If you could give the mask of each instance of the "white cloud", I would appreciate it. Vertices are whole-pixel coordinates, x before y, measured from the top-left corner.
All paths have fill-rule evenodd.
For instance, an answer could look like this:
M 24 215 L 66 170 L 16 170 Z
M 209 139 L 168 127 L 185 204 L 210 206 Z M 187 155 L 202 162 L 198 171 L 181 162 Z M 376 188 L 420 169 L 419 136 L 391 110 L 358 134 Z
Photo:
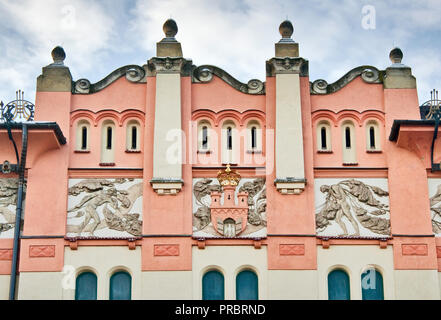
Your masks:
M 351 69 L 360 65 L 369 64 L 384 70 L 390 63 L 387 55 L 394 45 L 401 46 L 405 55 L 403 62 L 411 66 L 417 78 L 420 95 L 424 95 L 426 88 L 441 84 L 438 75 L 441 47 L 437 40 L 441 24 L 441 0 L 423 0 L 415 4 L 412 0 L 390 1 L 373 0 L 369 1 L 312 1 L 216 0 L 191 0 L 183 1 L 161 0 L 138 0 L 129 2 L 114 0 L 98 1 L 76 0 L 2 0 L 0 11 L 0 75 L 0 98 L 13 97 L 16 89 L 21 88 L 28 92 L 35 90 L 35 81 L 43 66 L 51 62 L 50 52 L 54 46 L 61 44 L 65 48 L 67 55 L 66 63 L 70 68 L 75 79 L 86 77 L 94 83 L 124 64 L 133 63 L 142 64 L 155 54 L 156 43 L 164 37 L 162 26 L 166 19 L 171 17 L 177 21 L 179 29 L 177 38 L 182 44 L 184 56 L 193 60 L 195 65 L 212 64 L 222 68 L 243 83 L 254 77 L 265 81 L 265 61 L 274 56 L 274 43 L 279 41 L 278 26 L 287 16 L 294 24 L 294 40 L 300 43 L 300 55 L 309 60 L 311 81 L 322 77 L 330 83 L 335 81 Z M 373 5 L 376 15 L 376 30 L 366 30 L 361 27 L 363 5 Z M 432 48 L 429 60 L 422 59 L 427 52 L 428 46 Z M 33 101 L 33 95 L 27 95 Z

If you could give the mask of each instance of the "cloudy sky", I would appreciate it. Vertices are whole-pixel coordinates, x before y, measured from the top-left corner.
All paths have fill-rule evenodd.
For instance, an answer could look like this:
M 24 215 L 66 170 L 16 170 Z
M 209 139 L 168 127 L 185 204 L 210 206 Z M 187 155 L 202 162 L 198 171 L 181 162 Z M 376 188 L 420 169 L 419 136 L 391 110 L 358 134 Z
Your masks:
M 242 82 L 255 78 L 265 80 L 265 61 L 274 56 L 274 43 L 281 39 L 278 30 L 279 24 L 287 18 L 294 23 L 294 40 L 300 44 L 300 55 L 309 60 L 311 82 L 320 78 L 332 83 L 351 69 L 360 65 L 373 65 L 382 70 L 390 65 L 389 52 L 396 45 L 404 51 L 403 63 L 411 67 L 417 80 L 420 103 L 429 99 L 431 88 L 441 89 L 441 0 L 307 0 L 172 0 L 0 0 L 0 99 L 7 103 L 15 98 L 15 90 L 20 89 L 25 90 L 25 98 L 34 102 L 36 78 L 41 72 L 42 67 L 52 62 L 50 52 L 57 45 L 63 46 L 67 55 L 65 64 L 69 66 L 74 79 L 87 78 L 93 83 L 98 81 L 119 67 L 129 64 L 142 65 L 155 54 L 155 43 L 163 38 L 162 26 L 165 20 L 171 17 L 176 20 L 179 30 L 176 38 L 182 43 L 184 57 L 191 59 L 195 65 L 211 64 L 222 68 Z

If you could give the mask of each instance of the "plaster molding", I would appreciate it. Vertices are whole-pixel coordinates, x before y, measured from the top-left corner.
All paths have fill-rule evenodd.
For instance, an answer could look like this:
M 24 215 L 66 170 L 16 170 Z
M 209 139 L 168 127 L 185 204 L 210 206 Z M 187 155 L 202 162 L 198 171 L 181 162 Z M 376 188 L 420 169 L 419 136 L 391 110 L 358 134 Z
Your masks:
M 185 77 L 191 75 L 192 69 L 192 60 L 188 60 L 184 58 L 180 57 L 154 57 L 147 61 L 147 76 L 152 77 L 156 76 L 157 73 L 179 73 Z
M 133 83 L 146 83 L 145 77 L 146 73 L 144 68 L 140 66 L 136 65 L 128 65 L 120 68 L 112 72 L 107 76 L 103 79 L 96 83 L 91 84 L 89 80 L 84 78 L 78 80 L 73 83 L 72 90 L 72 94 L 90 94 L 98 92 L 109 86 L 123 76 L 125 76 L 127 80 Z
M 150 182 L 151 185 L 154 191 L 159 195 L 177 195 L 182 189 L 184 183 L 182 179 L 157 178 L 153 178 Z
M 316 80 L 310 84 L 310 93 L 312 94 L 319 95 L 330 94 L 338 91 L 344 87 L 352 81 L 359 76 L 361 76 L 362 80 L 367 83 L 373 83 L 378 84 L 383 83 L 383 79 L 384 71 L 380 71 L 375 67 L 366 65 L 357 67 L 351 70 L 338 80 L 334 83 L 328 84 L 326 80 L 320 79 Z
M 207 83 L 212 81 L 214 75 L 215 75 L 235 89 L 241 92 L 246 94 L 257 95 L 265 95 L 265 83 L 257 79 L 252 79 L 246 84 L 239 81 L 222 69 L 215 66 L 209 65 L 202 65 L 198 67 L 194 66 L 192 74 L 192 83 Z
M 268 77 L 273 77 L 277 74 L 298 74 L 303 77 L 307 77 L 309 74 L 309 61 L 299 57 L 297 58 L 284 57 L 282 58 L 278 57 L 274 57 L 266 62 L 266 73 Z
M 287 178 L 283 179 L 278 178 L 274 182 L 277 191 L 284 195 L 296 195 L 301 194 L 304 190 L 306 186 L 306 179 Z

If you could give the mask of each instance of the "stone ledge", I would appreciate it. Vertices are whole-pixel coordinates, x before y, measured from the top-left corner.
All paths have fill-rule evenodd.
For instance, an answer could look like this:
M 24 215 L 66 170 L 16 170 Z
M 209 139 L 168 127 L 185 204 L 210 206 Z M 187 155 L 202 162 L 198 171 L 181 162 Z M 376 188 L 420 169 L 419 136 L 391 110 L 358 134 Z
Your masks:
M 293 195 L 291 194 L 297 195 L 303 192 L 305 188 L 306 184 L 306 179 L 302 179 L 290 178 L 281 179 L 277 178 L 274 182 L 276 188 L 279 193 L 286 195 Z
M 159 195 L 177 195 L 181 190 L 184 183 L 181 179 L 167 179 L 155 178 L 150 181 L 150 183 L 155 192 Z

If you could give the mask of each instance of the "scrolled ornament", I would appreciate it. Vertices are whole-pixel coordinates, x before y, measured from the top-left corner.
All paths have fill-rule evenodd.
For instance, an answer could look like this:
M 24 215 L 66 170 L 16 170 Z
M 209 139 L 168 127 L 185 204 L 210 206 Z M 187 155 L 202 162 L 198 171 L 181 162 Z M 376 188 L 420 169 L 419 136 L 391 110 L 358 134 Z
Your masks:
M 325 94 L 327 93 L 327 89 L 328 85 L 327 81 L 323 80 L 324 79 L 320 79 L 315 81 L 312 83 L 312 90 L 314 93 L 321 94 Z
M 79 80 L 75 82 L 75 92 L 80 93 L 89 93 L 90 91 L 91 84 L 89 80 L 85 79 L 79 79 Z
M 131 82 L 138 82 L 142 79 L 143 79 L 145 75 L 145 71 L 143 68 L 139 67 L 133 67 L 129 69 L 128 69 L 126 73 L 126 79 Z

